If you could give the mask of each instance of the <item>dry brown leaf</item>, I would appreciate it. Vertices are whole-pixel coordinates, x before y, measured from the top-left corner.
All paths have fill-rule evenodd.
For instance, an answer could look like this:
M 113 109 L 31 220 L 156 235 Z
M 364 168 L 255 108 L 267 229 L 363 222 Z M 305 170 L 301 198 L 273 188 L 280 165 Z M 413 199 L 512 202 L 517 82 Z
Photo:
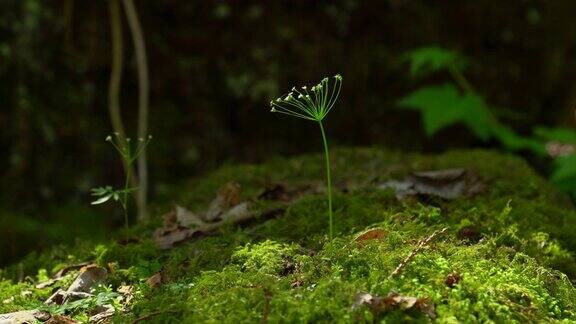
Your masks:
M 450 274 L 445 278 L 444 282 L 448 287 L 453 288 L 461 281 L 461 276 L 459 273 L 455 272 L 454 272 Z
M 178 220 L 177 211 L 174 211 L 171 216 L 165 216 L 165 222 L 164 227 L 156 230 L 153 235 L 154 240 L 160 249 L 169 249 L 176 245 L 189 239 L 213 232 L 216 229 L 229 222 L 237 224 L 251 219 L 255 216 L 250 210 L 250 206 L 249 202 L 242 202 L 227 210 L 222 213 L 219 220 L 215 222 L 209 223 L 196 219 L 194 228 L 181 225 Z M 180 214 L 187 214 L 181 211 Z M 193 217 L 189 215 L 185 217 Z
M 123 295 L 125 304 L 130 304 L 134 297 L 134 287 L 130 285 L 120 285 L 122 286 L 118 287 L 117 292 Z
M 82 262 L 84 263 L 75 264 L 67 266 L 59 270 L 53 277 L 46 281 L 39 283 L 35 286 L 38 289 L 42 289 L 53 285 L 58 282 L 62 280 L 66 274 L 67 274 L 71 271 L 81 269 L 81 268 L 91 264 L 91 262 Z
M 357 236 L 353 241 L 359 245 L 363 245 L 367 242 L 365 241 L 376 240 L 381 240 L 386 236 L 386 232 L 385 231 L 381 229 L 375 228 L 376 229 L 371 229 Z
M 286 202 L 292 199 L 285 185 L 283 184 L 275 184 L 265 188 L 257 197 L 258 199 L 263 200 L 283 201 Z
M 11 313 L 0 314 L 0 323 L 35 323 L 38 321 L 45 321 L 50 319 L 50 314 L 44 311 L 34 310 L 28 310 L 24 311 L 20 311 Z
M 80 292 L 89 293 L 96 286 L 105 282 L 108 273 L 106 269 L 98 266 L 94 264 L 92 264 L 81 268 L 80 273 L 78 276 L 70 286 L 67 291 L 68 293 L 73 292 Z
M 188 239 L 193 236 L 193 234 L 198 230 L 194 230 L 184 227 L 176 227 L 172 229 L 161 228 L 156 230 L 153 235 L 154 240 L 157 246 L 161 249 L 169 249 L 177 244 L 187 240 Z
M 401 181 L 393 180 L 388 181 L 380 185 L 379 188 L 384 189 L 390 188 L 395 190 L 398 198 L 401 199 L 411 196 L 419 195 L 428 196 L 434 196 L 446 199 L 455 199 L 463 196 L 467 197 L 472 196 L 483 191 L 485 186 L 474 172 L 464 169 L 448 169 L 443 170 L 419 172 L 415 172 L 409 177 Z
M 93 314 L 89 319 L 90 324 L 91 323 L 103 323 L 107 322 L 109 318 L 113 316 L 115 313 L 115 309 L 112 305 L 108 304 L 107 304 L 97 307 L 97 308 Z
M 91 264 L 80 269 L 80 273 L 72 283 L 67 290 L 59 289 L 44 302 L 47 304 L 63 304 L 73 299 L 75 300 L 85 298 L 91 296 L 90 291 L 96 286 L 105 282 L 107 275 L 107 270 L 94 264 Z
M 79 322 L 67 316 L 61 315 L 53 315 L 55 316 L 51 316 L 49 320 L 44 323 L 46 324 L 74 324 L 79 323 Z
M 356 295 L 354 306 L 358 307 L 363 305 L 368 307 L 375 313 L 382 313 L 396 309 L 407 310 L 415 310 L 423 313 L 433 319 L 436 317 L 434 304 L 433 304 L 428 297 L 420 298 L 401 295 L 393 292 L 384 297 L 374 296 L 368 293 L 360 293 Z
M 162 274 L 161 272 L 160 272 L 153 275 L 146 280 L 146 282 L 150 288 L 155 288 L 162 284 L 163 279 Z
M 239 204 L 240 200 L 240 185 L 235 182 L 231 182 L 226 184 L 219 189 L 216 197 L 211 203 L 206 213 L 203 217 L 206 222 L 214 222 L 220 219 L 222 219 L 222 215 L 229 209 Z

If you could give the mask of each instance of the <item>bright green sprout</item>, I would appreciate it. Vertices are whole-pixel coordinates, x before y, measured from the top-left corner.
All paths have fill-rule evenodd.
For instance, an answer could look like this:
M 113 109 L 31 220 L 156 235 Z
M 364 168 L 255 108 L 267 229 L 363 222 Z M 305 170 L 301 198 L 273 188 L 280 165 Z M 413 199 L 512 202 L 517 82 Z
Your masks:
M 138 189 L 129 187 L 132 180 L 132 166 L 142 153 L 152 139 L 152 135 L 145 138 L 139 138 L 135 146 L 130 138 L 125 138 L 117 133 L 114 133 L 114 136 L 108 136 L 106 139 L 118 152 L 123 164 L 125 175 L 125 179 L 124 188 L 120 189 L 115 189 L 109 186 L 92 189 L 92 195 L 98 198 L 90 204 L 95 205 L 102 204 L 112 200 L 118 202 L 121 206 L 123 210 L 125 225 L 127 231 L 128 229 L 128 206 L 130 194 L 136 191 Z
M 342 84 L 342 76 L 338 74 L 331 78 L 325 78 L 319 83 L 309 89 L 305 86 L 298 89 L 295 87 L 286 95 L 270 102 L 271 112 L 276 112 L 300 118 L 318 122 L 321 132 L 323 141 L 326 166 L 326 177 L 328 192 L 328 204 L 329 230 L 330 238 L 333 238 L 333 226 L 332 193 L 329 153 L 327 141 L 322 121 L 331 110 L 339 96 Z

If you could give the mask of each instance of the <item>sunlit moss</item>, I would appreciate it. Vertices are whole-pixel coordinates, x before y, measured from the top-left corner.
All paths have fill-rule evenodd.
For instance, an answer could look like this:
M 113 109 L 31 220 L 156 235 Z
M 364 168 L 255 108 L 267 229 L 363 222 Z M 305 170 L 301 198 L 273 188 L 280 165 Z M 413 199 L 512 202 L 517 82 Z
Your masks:
M 407 296 L 428 297 L 435 306 L 437 322 L 548 322 L 556 320 L 576 320 L 576 290 L 570 280 L 576 280 L 575 244 L 573 239 L 576 214 L 570 205 L 518 158 L 482 151 L 452 152 L 438 156 L 405 155 L 373 149 L 344 149 L 335 154 L 334 167 L 338 170 L 335 184 L 340 190 L 334 195 L 335 227 L 336 238 L 328 241 L 326 233 L 325 202 L 321 192 L 303 197 L 292 203 L 281 216 L 246 228 L 226 226 L 216 235 L 197 240 L 165 252 L 157 250 L 149 240 L 151 227 L 140 226 L 141 241 L 126 245 L 115 243 L 85 246 L 46 252 L 40 258 L 50 274 L 55 263 L 65 262 L 68 258 L 97 259 L 101 264 L 116 267 L 109 280 L 116 286 L 123 282 L 137 286 L 138 292 L 128 314 L 118 315 L 117 322 L 126 322 L 147 314 L 156 313 L 150 320 L 161 322 L 258 322 L 266 318 L 271 322 L 309 322 L 430 321 L 429 316 L 419 312 L 398 310 L 377 314 L 364 307 L 353 307 L 354 296 L 361 291 L 383 296 L 393 291 Z M 321 170 L 318 155 L 286 160 L 276 158 L 263 165 L 227 166 L 186 186 L 174 189 L 173 199 L 195 211 L 204 210 L 221 184 L 234 180 L 242 185 L 241 200 L 255 197 L 268 185 L 280 182 L 290 187 L 313 184 Z M 391 178 L 400 179 L 414 170 L 440 169 L 466 166 L 475 171 L 486 183 L 486 190 L 475 197 L 445 201 L 440 199 L 398 201 L 390 190 L 377 190 L 375 184 Z M 415 249 L 421 239 L 444 227 L 449 228 L 414 257 L 397 276 L 389 277 L 395 268 Z M 386 234 L 382 238 L 358 244 L 353 241 L 360 233 L 375 226 Z M 30 288 L 30 284 L 12 284 L 5 281 L 1 283 L 0 299 Z M 150 289 L 145 282 L 146 278 L 160 270 L 165 281 L 159 288 Z M 2 306 L 4 311 L 28 308 L 34 299 L 18 300 Z M 276 201 L 259 201 L 253 205 L 256 212 L 280 206 Z M 24 269 L 31 269 L 40 263 L 29 258 Z M 446 279 L 457 273 L 459 280 L 448 285 Z

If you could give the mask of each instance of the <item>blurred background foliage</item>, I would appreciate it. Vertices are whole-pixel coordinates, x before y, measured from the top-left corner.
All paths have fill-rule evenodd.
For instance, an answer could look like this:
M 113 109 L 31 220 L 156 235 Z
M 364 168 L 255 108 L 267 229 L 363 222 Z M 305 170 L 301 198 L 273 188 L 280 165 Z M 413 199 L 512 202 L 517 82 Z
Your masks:
M 576 4 L 573 0 L 455 1 L 396 0 L 368 1 L 352 0 L 291 2 L 140 0 L 135 2 L 143 25 L 149 57 L 151 83 L 150 132 L 155 138 L 149 150 L 152 197 L 167 195 L 169 184 L 182 178 L 200 174 L 227 162 L 259 162 L 274 154 L 287 155 L 320 149 L 316 128 L 268 114 L 268 101 L 296 84 L 315 82 L 327 75 L 341 73 L 345 81 L 340 103 L 328 120 L 331 140 L 337 145 L 376 145 L 394 149 L 433 152 L 454 148 L 481 147 L 511 149 L 529 158 L 539 170 L 570 191 L 576 171 L 575 156 L 568 154 L 549 161 L 542 157 L 545 140 L 556 141 L 560 126 L 569 134 L 575 123 L 576 81 L 576 25 L 573 20 Z M 23 252 L 13 241 L 17 240 L 32 248 L 62 240 L 56 229 L 52 240 L 48 230 L 40 241 L 36 233 L 64 218 L 91 214 L 89 208 L 61 206 L 87 206 L 89 189 L 106 183 L 120 183 L 122 169 L 104 139 L 111 131 L 107 108 L 107 92 L 111 58 L 108 1 L 50 0 L 4 0 L 0 2 L 0 211 L 1 230 L 0 247 L 4 251 L 0 263 Z M 134 57 L 127 29 L 124 25 L 126 58 L 121 102 L 129 133 L 136 133 L 137 89 Z M 452 115 L 429 113 L 442 108 L 446 101 L 472 108 L 474 115 L 463 114 L 455 107 Z M 473 92 L 461 87 L 451 68 L 455 68 L 473 88 Z M 120 224 L 120 218 L 101 226 L 92 236 L 104 235 L 104 228 Z M 576 140 L 569 135 L 559 142 L 575 144 Z M 68 225 L 72 238 L 82 231 Z

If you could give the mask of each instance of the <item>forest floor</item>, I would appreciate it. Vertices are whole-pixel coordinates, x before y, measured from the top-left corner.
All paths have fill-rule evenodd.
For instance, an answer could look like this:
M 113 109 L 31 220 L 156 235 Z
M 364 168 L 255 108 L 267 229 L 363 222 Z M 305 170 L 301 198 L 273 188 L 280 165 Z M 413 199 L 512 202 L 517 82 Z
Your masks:
M 336 149 L 332 155 L 334 182 L 334 238 L 330 240 L 321 155 L 311 155 L 288 159 L 275 158 L 262 165 L 231 165 L 172 189 L 171 201 L 154 204 L 153 222 L 131 227 L 129 233 L 121 232 L 116 240 L 98 244 L 80 241 L 72 246 L 60 246 L 30 256 L 0 273 L 0 320 L 27 319 L 55 323 L 79 321 L 108 322 L 241 323 L 268 322 L 368 322 L 435 321 L 447 323 L 466 322 L 576 322 L 576 232 L 576 211 L 568 199 L 551 187 L 520 158 L 487 151 L 456 151 L 434 156 L 390 152 L 374 148 Z

